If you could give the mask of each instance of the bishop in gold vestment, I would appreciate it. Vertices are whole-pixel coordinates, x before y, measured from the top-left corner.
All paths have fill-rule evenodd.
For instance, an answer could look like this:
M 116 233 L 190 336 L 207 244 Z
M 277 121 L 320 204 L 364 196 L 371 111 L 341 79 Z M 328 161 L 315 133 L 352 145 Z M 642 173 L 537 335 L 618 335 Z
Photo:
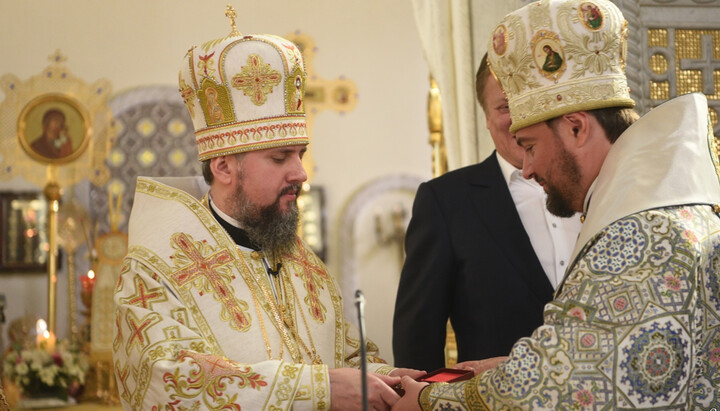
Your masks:
M 334 279 L 316 255 L 297 237 L 294 253 L 283 256 L 283 264 L 277 277 L 267 274 L 262 253 L 236 245 L 210 212 L 202 178 L 174 178 L 159 179 L 139 178 L 130 225 L 130 245 L 116 292 L 117 328 L 114 344 L 116 372 L 121 399 L 126 408 L 143 409 L 221 408 L 237 403 L 248 409 L 330 409 L 328 368 L 359 367 L 359 344 L 357 330 L 346 322 L 343 316 L 341 294 Z M 376 357 L 377 347 L 368 342 L 369 371 L 388 373 L 393 369 Z
M 323 263 L 297 235 L 297 197 L 307 176 L 301 162 L 309 140 L 306 131 L 304 104 L 305 75 L 300 51 L 290 41 L 271 35 L 241 35 L 234 31 L 227 37 L 189 49 L 179 74 L 180 93 L 193 121 L 200 159 L 203 163 L 203 178 L 138 178 L 129 227 L 129 246 L 114 297 L 117 308 L 114 342 L 114 366 L 123 407 L 135 410 L 242 409 L 297 410 L 360 409 L 361 351 L 368 352 L 368 398 L 373 407 L 387 410 L 400 396 L 390 387 L 401 381 L 395 374 L 418 375 L 419 371 L 395 369 L 377 357 L 377 347 L 369 341 L 363 351 L 357 330 L 346 322 L 339 288 Z

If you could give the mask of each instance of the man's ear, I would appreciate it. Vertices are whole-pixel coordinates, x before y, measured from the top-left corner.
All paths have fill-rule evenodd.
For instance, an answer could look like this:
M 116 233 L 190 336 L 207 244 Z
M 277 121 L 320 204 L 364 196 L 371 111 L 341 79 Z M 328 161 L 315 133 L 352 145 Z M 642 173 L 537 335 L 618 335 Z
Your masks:
M 565 120 L 566 124 L 574 139 L 574 144 L 578 147 L 584 146 L 588 141 L 591 129 L 590 124 L 590 115 L 586 112 L 575 112 L 563 115 L 563 120 Z
M 215 180 L 223 184 L 230 184 L 234 173 L 233 168 L 229 162 L 229 156 L 222 156 L 218 157 L 215 157 L 210 160 L 210 168 L 213 174 Z

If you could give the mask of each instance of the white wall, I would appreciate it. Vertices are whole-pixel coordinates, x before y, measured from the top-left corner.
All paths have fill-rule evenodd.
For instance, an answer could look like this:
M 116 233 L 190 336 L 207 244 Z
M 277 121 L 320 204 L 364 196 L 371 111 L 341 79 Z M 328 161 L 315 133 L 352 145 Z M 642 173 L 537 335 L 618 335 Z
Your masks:
M 415 27 L 410 0 L 303 0 L 232 0 L 54 0 L 0 0 L 0 75 L 13 74 L 23 80 L 38 74 L 49 64 L 48 56 L 58 49 L 68 58 L 66 64 L 72 74 L 91 83 L 103 78 L 112 82 L 113 95 L 139 86 L 176 85 L 180 61 L 189 47 L 230 33 L 228 20 L 224 15 L 225 5 L 230 2 L 238 12 L 237 29 L 244 33 L 270 33 L 282 35 L 300 30 L 314 38 L 318 49 L 314 63 L 318 76 L 329 79 L 343 75 L 357 84 L 359 98 L 356 108 L 345 115 L 329 112 L 320 113 L 314 124 L 311 147 L 316 166 L 314 184 L 325 187 L 330 258 L 338 236 L 336 230 L 338 214 L 351 194 L 368 182 L 387 175 L 408 174 L 430 179 L 430 149 L 427 143 L 426 96 L 429 75 Z M 0 273 L 0 292 L 6 295 L 8 302 L 6 313 L 8 321 L 28 313 L 46 316 L 46 275 Z M 67 296 L 59 295 L 58 335 L 67 337 Z M 39 189 L 19 178 L 0 182 L 0 190 Z M 387 317 L 392 315 L 394 299 L 382 302 Z M 338 273 L 339 262 L 330 259 L 330 272 Z M 62 274 L 57 286 L 61 294 L 67 289 Z

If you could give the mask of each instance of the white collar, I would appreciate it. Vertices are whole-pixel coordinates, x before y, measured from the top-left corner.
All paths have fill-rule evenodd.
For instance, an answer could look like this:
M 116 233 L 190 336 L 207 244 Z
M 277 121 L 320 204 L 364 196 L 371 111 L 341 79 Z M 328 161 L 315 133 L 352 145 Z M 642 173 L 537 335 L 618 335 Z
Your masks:
M 709 142 L 707 100 L 703 94 L 693 93 L 673 99 L 657 107 L 638 120 L 622 134 L 610 149 L 593 186 L 586 196 L 586 204 L 592 194 L 592 203 L 589 208 L 573 254 L 573 259 L 590 239 L 608 225 L 626 216 L 645 210 L 683 204 L 720 204 L 720 182 L 714 167 Z
M 513 174 L 518 171 L 522 172 L 511 164 L 503 157 L 498 153 L 496 151 L 496 155 L 501 171 L 507 185 L 509 185 Z
M 239 221 L 228 215 L 218 208 L 214 203 L 210 194 L 208 192 L 208 201 L 212 209 L 225 221 L 233 226 L 238 228 L 243 229 L 243 227 Z

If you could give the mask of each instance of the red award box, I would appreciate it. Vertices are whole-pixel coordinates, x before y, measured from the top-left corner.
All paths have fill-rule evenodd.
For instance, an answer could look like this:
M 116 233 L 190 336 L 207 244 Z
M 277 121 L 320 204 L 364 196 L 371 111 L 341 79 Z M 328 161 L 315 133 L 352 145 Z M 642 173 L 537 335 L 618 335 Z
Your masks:
M 441 368 L 425 375 L 417 378 L 416 381 L 433 383 L 434 382 L 456 382 L 466 380 L 472 378 L 474 375 L 473 371 L 469 370 L 454 369 L 446 368 Z
M 426 382 L 431 383 L 444 382 L 448 383 L 457 382 L 470 379 L 474 376 L 474 372 L 470 370 L 466 370 L 445 368 L 442 368 L 429 373 L 414 379 L 419 382 Z M 395 390 L 400 396 L 404 395 L 404 389 L 398 385 Z

